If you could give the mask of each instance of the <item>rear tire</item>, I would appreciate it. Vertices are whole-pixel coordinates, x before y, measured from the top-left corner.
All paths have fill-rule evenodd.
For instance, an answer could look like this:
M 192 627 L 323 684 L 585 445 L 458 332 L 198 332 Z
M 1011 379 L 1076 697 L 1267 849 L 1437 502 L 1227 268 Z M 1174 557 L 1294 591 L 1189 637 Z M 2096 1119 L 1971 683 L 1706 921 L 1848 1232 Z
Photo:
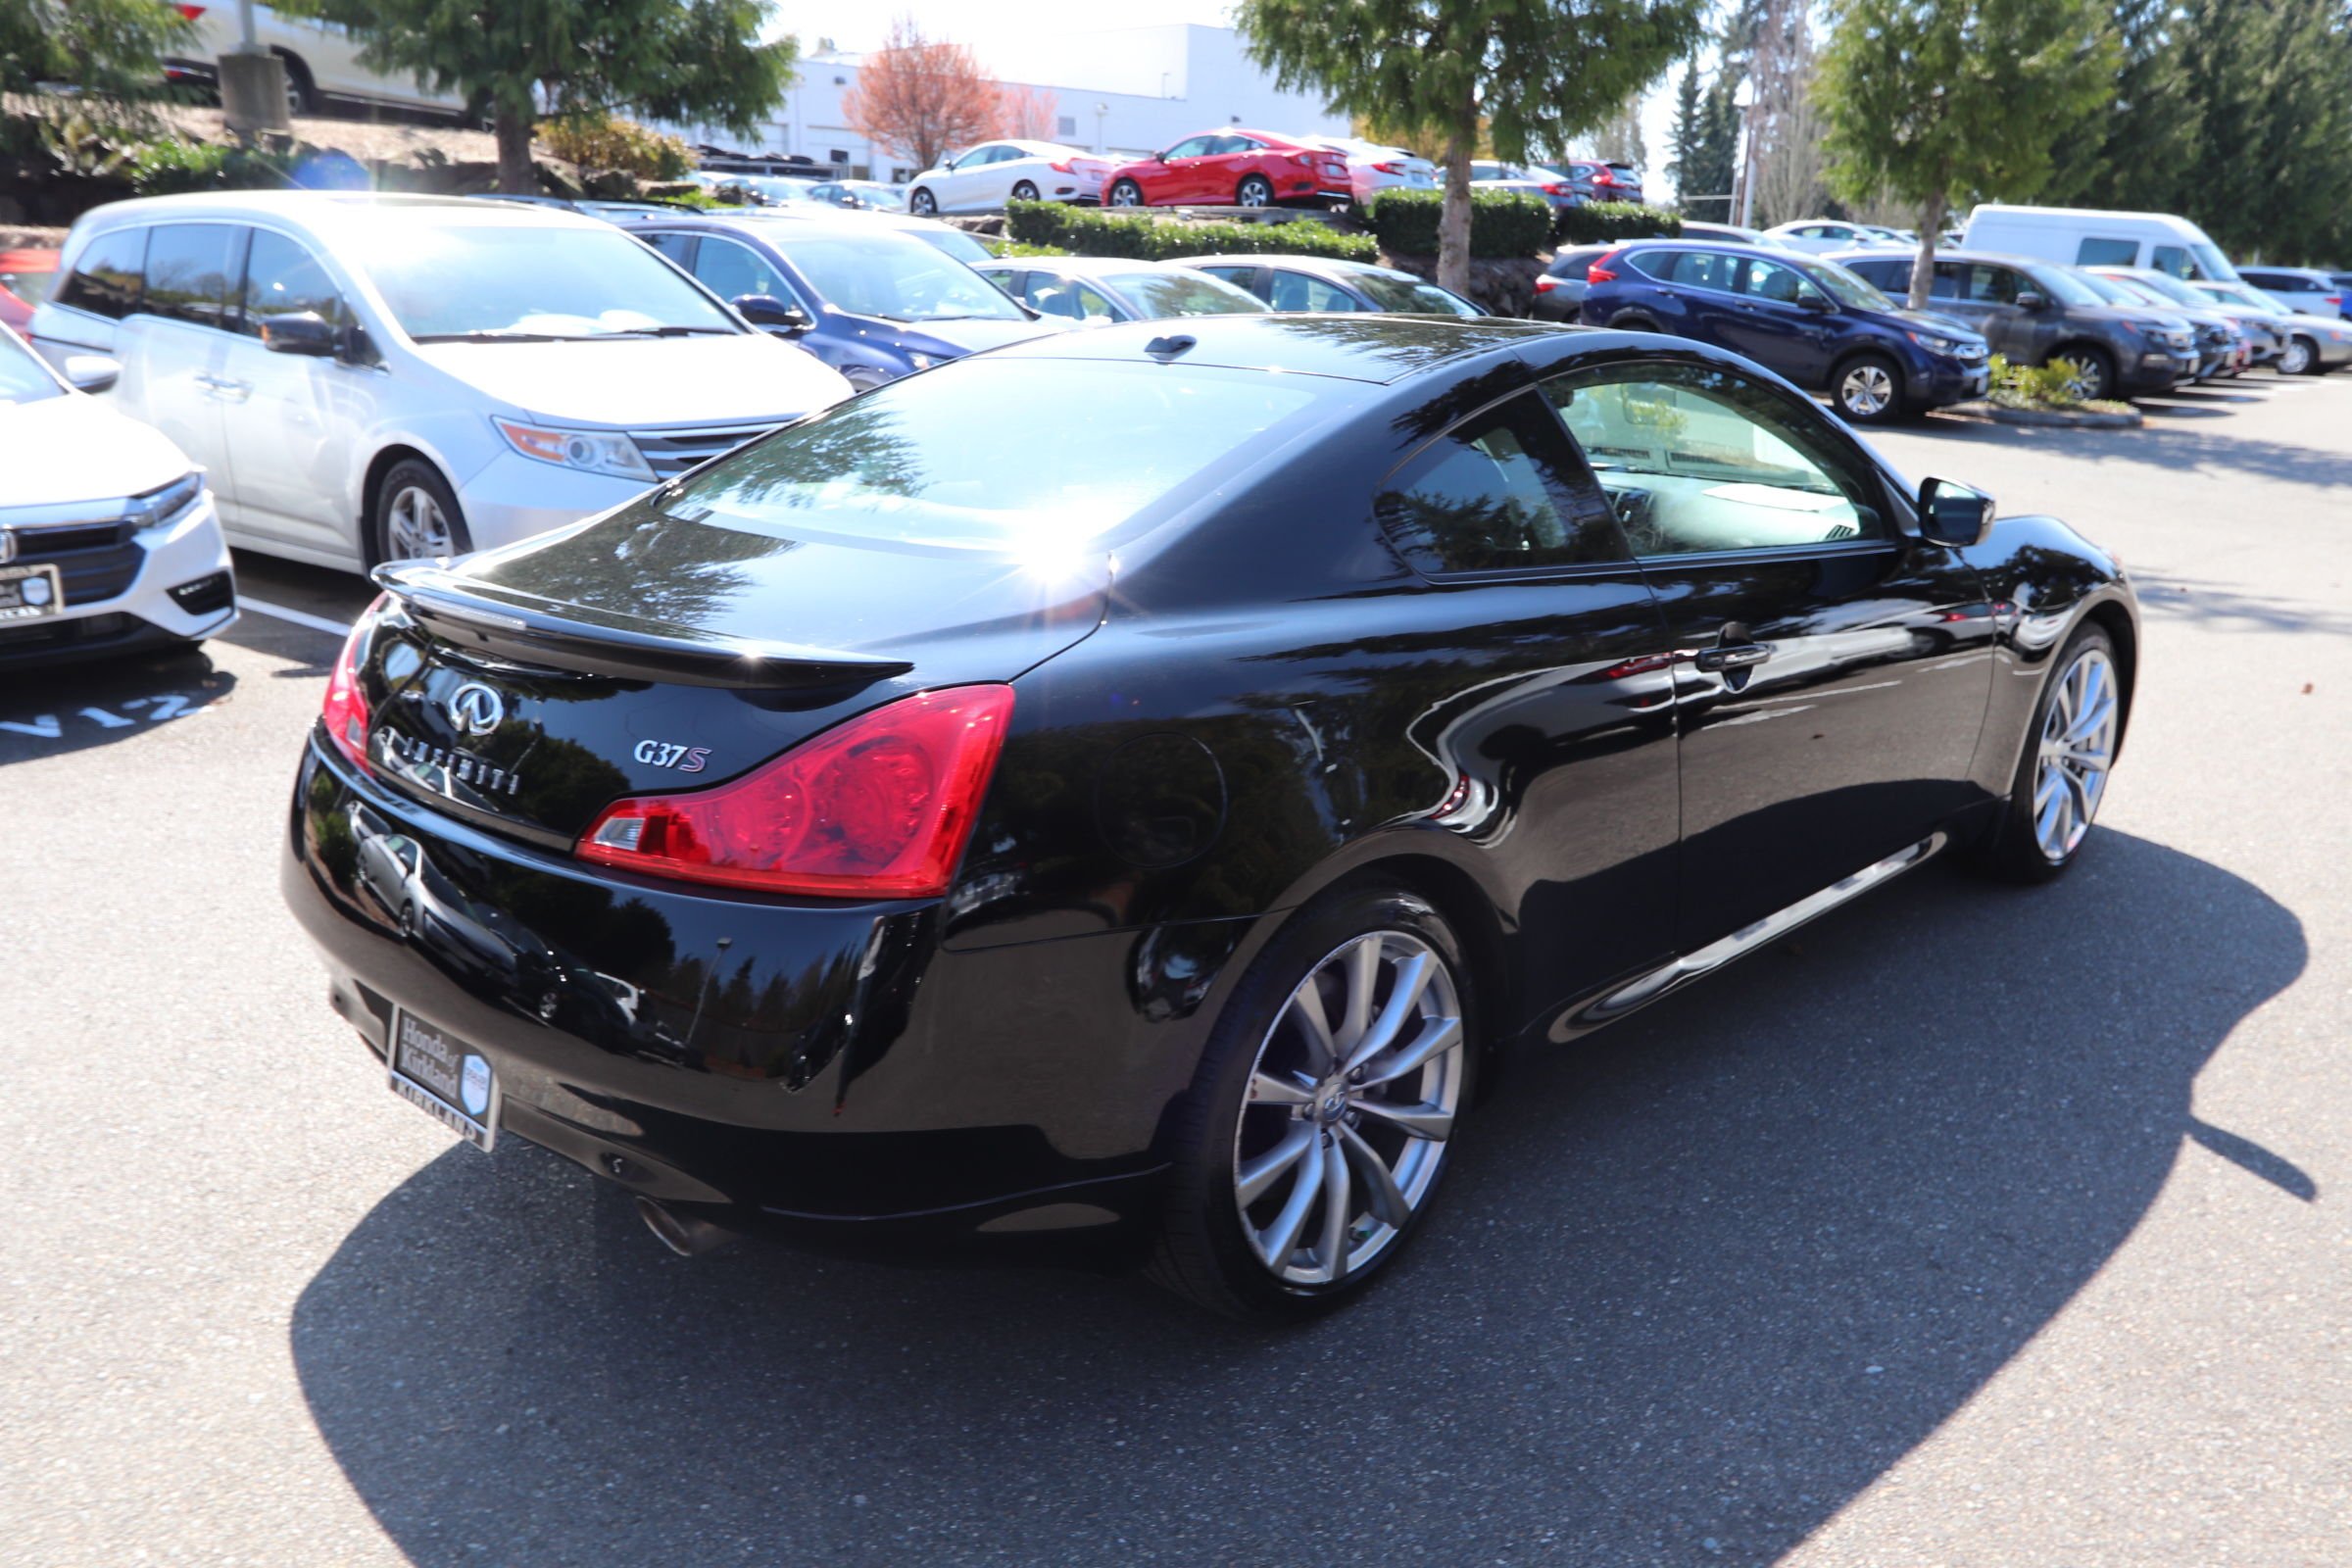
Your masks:
M 1898 366 L 1881 354 L 1861 354 L 1838 366 L 1832 379 L 1832 399 L 1840 416 L 1850 422 L 1869 424 L 1892 423 L 1902 418 L 1905 407 L 1902 373 Z
M 2109 633 L 2094 623 L 2078 628 L 2057 658 L 2026 733 L 2008 795 L 1992 827 L 1971 852 L 1978 868 L 1998 879 L 2023 884 L 2044 883 L 2064 873 L 2080 856 L 2102 799 L 2129 713 L 2129 690 Z M 2069 760 L 2103 756 L 2104 764 L 2090 769 Z
M 1033 182 L 1024 179 L 1017 182 L 1012 188 L 1010 194 L 1012 199 L 1033 202 L 1040 199 L 1040 192 Z
M 927 187 L 917 187 L 909 196 L 908 206 L 910 214 L 921 217 L 936 217 L 938 210 L 937 199 Z
M 1276 1322 L 1297 1321 L 1329 1310 L 1370 1284 L 1401 1251 L 1426 1214 L 1476 1081 L 1480 1016 L 1461 944 L 1438 909 L 1404 889 L 1369 883 L 1336 889 L 1298 913 L 1255 960 L 1220 1014 L 1190 1090 L 1170 1119 L 1171 1168 L 1163 1225 L 1148 1273 L 1154 1281 L 1224 1316 Z M 1414 984 L 1391 1028 L 1380 1028 L 1399 986 Z M 1316 1017 L 1330 1029 L 1336 1054 L 1322 1051 Z
M 1237 188 L 1237 205 L 1246 208 L 1263 208 L 1273 205 L 1275 192 L 1271 182 L 1261 175 L 1251 174 L 1241 179 Z
M 315 118 L 318 111 L 318 102 L 315 84 L 307 68 L 299 58 L 281 49 L 273 51 L 282 63 L 286 81 L 285 94 L 289 117 Z

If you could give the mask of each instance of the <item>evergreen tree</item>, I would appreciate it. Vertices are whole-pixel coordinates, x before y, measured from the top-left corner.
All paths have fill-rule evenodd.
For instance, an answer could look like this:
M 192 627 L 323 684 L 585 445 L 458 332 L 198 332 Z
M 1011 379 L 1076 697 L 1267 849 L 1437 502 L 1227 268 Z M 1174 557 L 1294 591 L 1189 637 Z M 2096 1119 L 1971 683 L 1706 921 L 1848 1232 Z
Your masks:
M 1692 183 L 1698 165 L 1703 137 L 1701 86 L 1696 63 L 1687 64 L 1679 83 L 1669 142 L 1670 159 L 1665 172 L 1676 187 L 1678 201 L 1697 190 Z M 1701 217 L 1686 205 L 1682 209 L 1688 217 Z

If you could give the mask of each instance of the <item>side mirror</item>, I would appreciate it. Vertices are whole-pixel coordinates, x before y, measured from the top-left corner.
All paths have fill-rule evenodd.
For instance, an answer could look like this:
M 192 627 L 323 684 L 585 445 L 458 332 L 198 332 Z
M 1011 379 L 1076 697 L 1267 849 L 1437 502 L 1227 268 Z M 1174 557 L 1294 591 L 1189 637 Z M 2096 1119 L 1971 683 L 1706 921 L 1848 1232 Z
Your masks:
M 267 318 L 262 323 L 261 334 L 264 347 L 271 352 L 325 358 L 335 357 L 340 347 L 340 335 L 337 329 L 315 313 L 303 312 Z
M 1918 510 L 1922 536 L 1931 542 L 1956 548 L 1970 547 L 1982 542 L 1990 529 L 1995 511 L 1992 498 L 1952 481 L 1931 477 L 1921 483 Z
M 1836 306 L 1826 295 L 1808 292 L 1798 294 L 1796 302 L 1800 309 L 1817 314 L 1835 314 Z
M 2018 308 L 2028 311 L 2036 312 L 2046 310 L 2050 304 L 2049 297 L 2035 290 L 2020 290 L 2014 302 Z
M 798 303 L 789 303 L 769 295 L 748 294 L 735 298 L 730 304 L 746 321 L 756 326 L 780 329 L 792 333 L 806 332 L 814 324 Z
M 92 354 L 78 354 L 66 357 L 63 367 L 64 376 L 74 388 L 84 393 L 95 394 L 109 390 L 119 382 L 122 368 L 119 362 L 108 356 Z

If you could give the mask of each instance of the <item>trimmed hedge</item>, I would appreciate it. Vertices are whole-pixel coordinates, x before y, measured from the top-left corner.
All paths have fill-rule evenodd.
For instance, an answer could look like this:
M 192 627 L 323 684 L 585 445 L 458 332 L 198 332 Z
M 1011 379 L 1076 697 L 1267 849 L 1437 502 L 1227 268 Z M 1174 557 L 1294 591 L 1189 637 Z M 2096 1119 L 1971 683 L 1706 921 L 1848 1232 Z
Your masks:
M 1550 203 L 1528 192 L 1472 191 L 1470 252 L 1473 257 L 1520 257 L 1544 249 L 1552 222 Z M 1374 196 L 1365 214 L 1381 248 L 1393 254 L 1437 254 L 1444 193 L 1434 189 L 1393 189 Z
M 1195 222 L 1129 212 L 1071 207 L 1063 204 L 1014 201 L 1006 205 L 1006 231 L 1016 245 L 1047 247 L 1080 256 L 1153 261 L 1207 254 L 1295 254 L 1370 262 L 1376 259 L 1379 247 L 1372 235 L 1343 234 L 1311 219 L 1275 223 Z
M 1683 221 L 1678 213 L 1635 203 L 1596 203 L 1562 210 L 1556 215 L 1551 237 L 1556 243 L 1577 245 L 1604 243 L 1626 240 L 1680 236 Z

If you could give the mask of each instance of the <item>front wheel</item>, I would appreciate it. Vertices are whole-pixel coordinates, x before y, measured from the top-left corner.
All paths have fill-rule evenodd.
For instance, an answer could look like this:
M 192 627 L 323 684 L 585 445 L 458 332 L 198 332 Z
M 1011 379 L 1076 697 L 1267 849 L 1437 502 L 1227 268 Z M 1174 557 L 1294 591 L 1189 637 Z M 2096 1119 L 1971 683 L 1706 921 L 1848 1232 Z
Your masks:
M 2078 367 L 2070 388 L 2078 400 L 2087 402 L 2106 399 L 2116 385 L 2116 372 L 2113 360 L 2102 349 L 2079 348 L 2058 356 L 2072 361 Z
M 378 489 L 372 541 L 374 561 L 379 564 L 411 559 L 450 557 L 466 554 L 472 549 L 469 533 L 453 490 L 435 468 L 418 459 L 401 461 L 386 473 Z
M 1122 208 L 1135 208 L 1144 205 L 1143 193 L 1139 184 L 1131 179 L 1123 178 L 1114 182 L 1109 193 L 1108 206 Z
M 2094 821 L 2120 744 L 2128 703 L 2111 637 L 2095 624 L 2078 629 L 2059 657 L 2037 706 L 2000 817 L 1976 852 L 1979 865 L 2000 879 L 2028 883 L 2046 881 L 2064 872 L 2075 861 Z
M 1037 186 L 1031 181 L 1025 179 L 1015 183 L 1010 193 L 1012 199 L 1022 201 L 1034 202 L 1040 199 L 1040 193 Z
M 933 193 L 926 187 L 918 187 L 910 194 L 908 202 L 909 211 L 912 215 L 922 217 L 935 217 L 938 212 L 937 200 Z
M 1479 1016 L 1460 944 L 1442 913 L 1402 889 L 1369 886 L 1339 890 L 1299 914 L 1259 957 L 1218 1020 L 1192 1090 L 1175 1117 L 1168 1213 L 1152 1273 L 1158 1282 L 1219 1313 L 1240 1318 L 1298 1319 L 1329 1308 L 1367 1284 L 1393 1260 L 1426 1212 L 1471 1096 Z
M 1242 179 L 1237 190 L 1237 205 L 1246 208 L 1262 208 L 1273 204 L 1274 190 L 1271 182 L 1261 175 L 1251 174 Z
M 1850 422 L 1885 423 L 1897 419 L 1902 412 L 1902 386 L 1899 368 L 1890 361 L 1879 355 L 1864 355 L 1839 367 L 1833 388 L 1833 398 L 1839 414 Z
M 2282 350 L 2277 364 L 2278 374 L 2299 375 L 2311 372 L 2317 358 L 2316 345 L 2308 338 L 2298 336 L 2291 339 Z

